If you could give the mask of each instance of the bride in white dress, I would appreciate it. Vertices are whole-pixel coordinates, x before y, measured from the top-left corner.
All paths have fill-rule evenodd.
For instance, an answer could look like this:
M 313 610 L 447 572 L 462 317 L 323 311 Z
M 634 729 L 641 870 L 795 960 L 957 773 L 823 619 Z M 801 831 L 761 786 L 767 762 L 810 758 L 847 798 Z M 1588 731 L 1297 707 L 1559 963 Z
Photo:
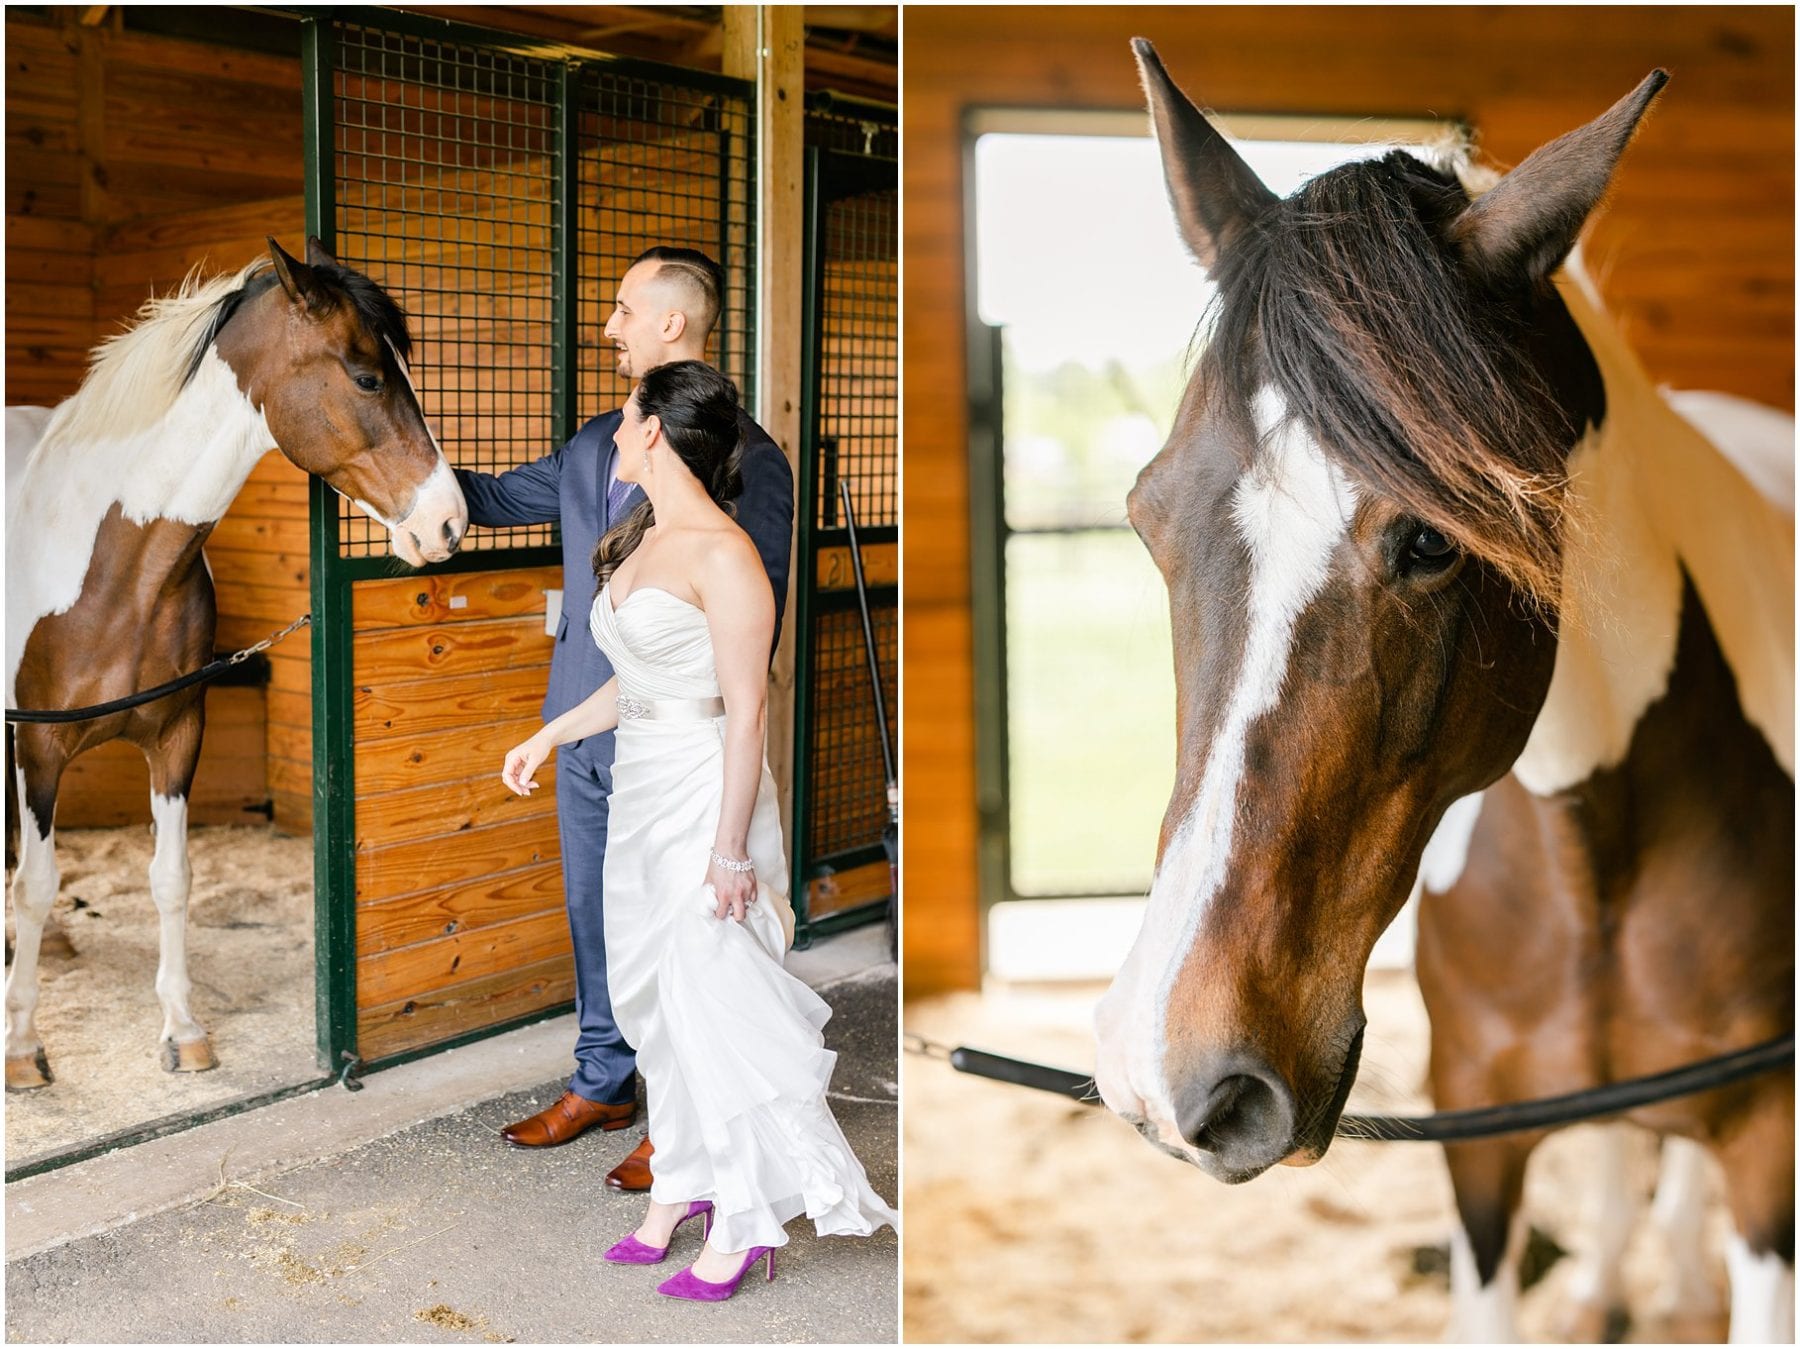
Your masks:
M 873 1191 L 824 1099 L 835 1058 L 819 1033 L 831 1009 L 781 964 L 794 930 L 778 804 L 765 756 L 767 667 L 775 627 L 772 590 L 753 544 L 721 505 L 737 496 L 738 400 L 732 382 L 702 362 L 682 361 L 647 372 L 626 405 L 617 437 L 620 479 L 642 485 L 648 501 L 602 540 L 594 558 L 600 586 L 590 630 L 613 664 L 615 678 L 506 756 L 505 783 L 521 795 L 535 788 L 534 772 L 557 744 L 618 728 L 604 877 L 607 972 L 614 1015 L 645 1079 L 653 1152 L 651 1202 L 640 1227 L 606 1253 L 615 1263 L 660 1263 L 679 1224 L 697 1215 L 710 1232 L 696 1264 L 658 1288 L 671 1296 L 713 1302 L 729 1296 L 752 1265 L 786 1243 L 785 1222 L 805 1214 L 821 1235 L 867 1235 L 897 1216 Z

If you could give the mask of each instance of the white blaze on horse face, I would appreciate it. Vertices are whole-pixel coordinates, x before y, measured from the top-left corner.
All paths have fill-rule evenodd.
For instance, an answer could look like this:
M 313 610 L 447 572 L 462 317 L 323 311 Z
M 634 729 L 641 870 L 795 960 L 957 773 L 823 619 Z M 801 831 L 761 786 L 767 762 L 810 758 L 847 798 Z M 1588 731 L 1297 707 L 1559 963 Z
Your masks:
M 1238 676 L 1226 700 L 1193 802 L 1160 859 L 1139 938 L 1097 1012 L 1100 1069 L 1096 1078 L 1109 1105 L 1134 1098 L 1143 1108 L 1133 1111 L 1157 1124 L 1164 1143 L 1183 1147 L 1163 1063 L 1168 1040 L 1167 1011 L 1174 985 L 1196 942 L 1208 909 L 1225 882 L 1231 860 L 1238 795 L 1250 726 L 1277 706 L 1286 678 L 1294 623 L 1323 587 L 1356 505 L 1355 489 L 1293 420 L 1273 391 L 1261 391 L 1255 409 L 1262 448 L 1231 494 L 1231 522 L 1248 552 L 1246 640 Z
M 452 550 L 446 543 L 444 532 L 446 525 L 459 543 L 468 528 L 466 500 L 424 411 L 408 366 L 390 339 L 387 344 L 406 382 L 422 424 L 438 458 L 430 476 L 420 485 L 407 515 L 395 523 L 385 520 L 363 502 L 354 503 L 363 511 L 389 528 L 392 551 L 414 566 L 424 560 L 441 561 L 449 557 Z
M 160 518 L 197 526 L 222 518 L 258 459 L 275 444 L 265 418 L 238 386 L 237 377 L 213 346 L 158 421 L 118 436 L 73 441 L 61 431 L 69 420 L 70 402 L 52 412 L 24 467 L 15 474 L 9 445 L 6 558 L 8 703 L 12 703 L 13 681 L 32 627 L 43 616 L 65 612 L 78 600 L 102 520 L 116 503 L 126 519 L 143 525 Z
M 1727 1241 L 1727 1261 L 1731 1298 L 1729 1343 L 1768 1344 L 1793 1343 L 1795 1333 L 1793 1266 L 1773 1251 L 1755 1252 L 1735 1232 Z

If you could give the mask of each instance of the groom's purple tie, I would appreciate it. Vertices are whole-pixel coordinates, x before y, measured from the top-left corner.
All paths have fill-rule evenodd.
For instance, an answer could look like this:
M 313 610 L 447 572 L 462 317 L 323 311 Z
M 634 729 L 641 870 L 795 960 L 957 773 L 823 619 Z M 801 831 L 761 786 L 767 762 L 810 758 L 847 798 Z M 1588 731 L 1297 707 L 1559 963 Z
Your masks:
M 608 523 L 614 525 L 618 524 L 622 518 L 621 513 L 625 503 L 634 490 L 634 484 L 615 479 L 610 486 L 608 501 Z

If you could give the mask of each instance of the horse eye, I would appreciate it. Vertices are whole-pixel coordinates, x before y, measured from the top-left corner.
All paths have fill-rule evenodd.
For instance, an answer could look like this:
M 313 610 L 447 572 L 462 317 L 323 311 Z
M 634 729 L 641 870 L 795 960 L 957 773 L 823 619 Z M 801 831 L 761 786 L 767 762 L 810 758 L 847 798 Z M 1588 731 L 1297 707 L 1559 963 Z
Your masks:
M 1454 555 L 1454 547 L 1439 531 L 1427 525 L 1420 525 L 1409 541 L 1408 552 L 1409 560 L 1416 564 L 1430 567 L 1446 564 Z
M 358 388 L 366 392 L 378 392 L 382 386 L 382 382 L 379 377 L 371 375 L 359 375 L 355 377 L 355 382 Z

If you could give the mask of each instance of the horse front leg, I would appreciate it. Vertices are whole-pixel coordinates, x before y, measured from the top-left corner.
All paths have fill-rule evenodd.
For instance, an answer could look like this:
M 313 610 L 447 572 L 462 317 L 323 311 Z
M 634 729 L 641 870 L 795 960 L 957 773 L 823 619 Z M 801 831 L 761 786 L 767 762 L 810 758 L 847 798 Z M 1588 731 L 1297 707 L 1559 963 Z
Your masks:
M 1795 1245 L 1794 1079 L 1791 1071 L 1758 1081 L 1754 1097 L 1722 1131 L 1713 1148 L 1723 1168 L 1735 1231 L 1726 1244 L 1730 1292 L 1730 1343 L 1791 1343 L 1795 1335 L 1794 1251 Z
M 1452 1313 L 1449 1340 L 1459 1343 L 1516 1343 L 1519 1339 L 1515 1310 L 1519 1293 L 1519 1266 L 1528 1229 L 1520 1208 L 1528 1157 L 1541 1136 L 1528 1134 L 1522 1142 L 1515 1137 L 1451 1144 L 1445 1147 L 1459 1219 L 1452 1238 L 1451 1281 Z
M 160 956 L 155 988 L 164 1014 L 160 1043 L 160 1064 L 166 1072 L 195 1072 L 213 1069 L 217 1063 L 206 1031 L 193 1015 L 189 1003 L 191 991 L 187 954 L 188 909 L 192 877 L 188 854 L 188 800 L 203 733 L 203 712 L 198 701 L 168 725 L 157 744 L 147 754 L 151 769 L 151 803 L 155 832 L 155 850 L 149 869 L 150 890 L 160 919 Z
M 15 927 L 13 962 L 6 981 L 6 1090 L 23 1091 L 47 1087 L 54 1079 L 34 1023 L 39 994 L 39 959 L 44 929 L 60 884 L 54 845 L 54 818 L 57 789 L 66 760 L 50 735 L 35 727 L 22 730 L 18 737 L 15 782 L 19 819 L 18 866 L 11 889 Z
M 1597 1158 L 1588 1176 L 1592 1245 L 1581 1251 L 1570 1279 L 1569 1301 L 1561 1315 L 1559 1338 L 1572 1343 L 1614 1343 L 1627 1318 L 1622 1272 L 1625 1254 L 1645 1199 L 1634 1181 L 1631 1153 L 1637 1140 L 1627 1125 L 1604 1125 L 1595 1141 Z
M 1651 1210 L 1654 1226 L 1661 1232 L 1669 1260 L 1670 1274 L 1657 1312 L 1662 1318 L 1661 1335 L 1676 1342 L 1719 1343 L 1728 1331 L 1725 1310 L 1711 1276 L 1717 1257 L 1710 1258 L 1706 1240 L 1706 1224 L 1710 1165 L 1703 1145 L 1677 1135 L 1663 1139 L 1659 1180 Z

